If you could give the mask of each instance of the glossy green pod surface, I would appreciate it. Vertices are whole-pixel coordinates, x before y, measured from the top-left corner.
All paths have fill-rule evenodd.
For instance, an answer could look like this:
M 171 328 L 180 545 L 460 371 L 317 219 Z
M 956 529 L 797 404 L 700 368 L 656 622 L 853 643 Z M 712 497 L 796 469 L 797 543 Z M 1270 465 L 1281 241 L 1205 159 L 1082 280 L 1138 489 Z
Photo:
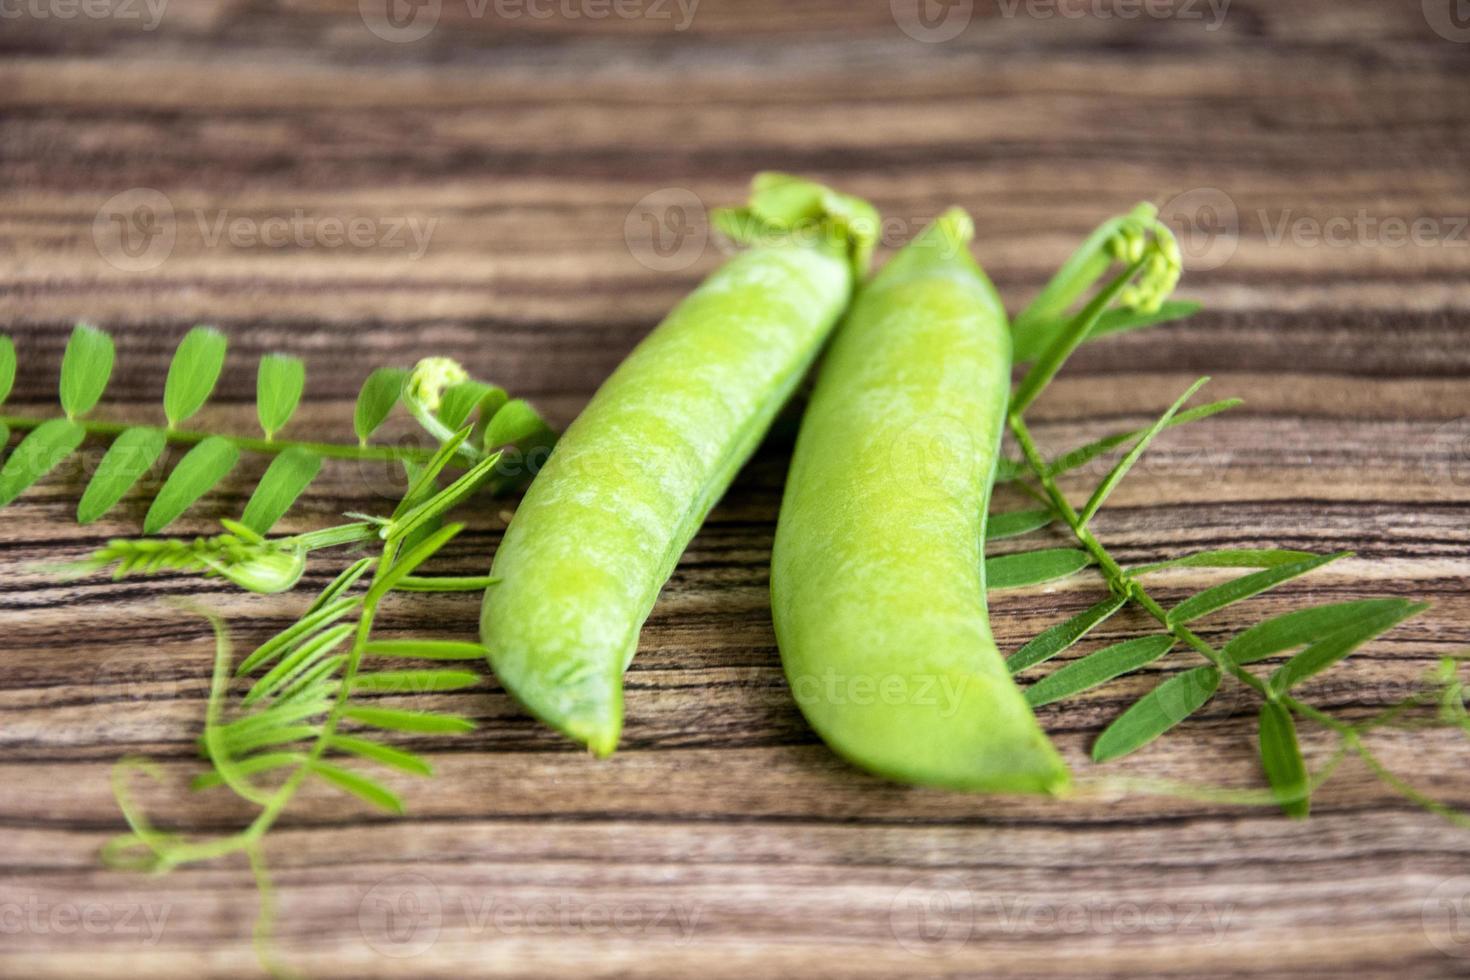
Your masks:
M 772 561 L 773 617 L 786 675 L 806 719 L 835 751 L 865 769 L 894 780 L 966 790 L 1005 792 L 1054 792 L 1066 786 L 1069 774 L 1004 666 L 988 626 L 982 541 L 1009 393 L 1011 349 L 1006 316 L 994 288 L 967 251 L 972 225 L 964 212 L 951 211 L 909 243 L 860 294 L 829 348 L 802 424 L 781 508 Z
M 808 369 L 849 300 L 877 225 L 868 206 L 805 181 L 778 175 L 759 176 L 750 207 L 721 217 L 755 246 L 728 261 L 681 303 L 617 368 L 558 442 L 518 507 L 494 559 L 492 573 L 502 581 L 485 592 L 481 635 L 498 679 L 535 715 L 604 756 L 616 749 L 623 718 L 622 675 L 637 648 L 640 629 L 686 546 Z M 848 227 L 859 220 L 872 230 Z

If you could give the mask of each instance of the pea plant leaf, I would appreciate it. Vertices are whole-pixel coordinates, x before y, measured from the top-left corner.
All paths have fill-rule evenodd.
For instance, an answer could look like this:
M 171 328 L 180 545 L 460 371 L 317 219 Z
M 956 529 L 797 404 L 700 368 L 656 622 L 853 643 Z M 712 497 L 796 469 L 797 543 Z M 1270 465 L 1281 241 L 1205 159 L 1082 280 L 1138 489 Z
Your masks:
M 1095 627 L 1109 618 L 1126 604 L 1126 598 L 1119 596 L 1111 596 L 1065 621 L 1049 628 L 1028 642 L 1005 662 L 1008 668 L 1013 675 L 1050 659 L 1072 646 Z
M 98 403 L 105 389 L 113 367 L 115 350 L 112 338 L 106 333 L 86 324 L 77 324 L 69 340 L 62 361 L 60 384 L 60 401 L 67 417 L 73 419 L 86 414 Z
M 241 518 L 243 524 L 260 534 L 268 532 L 291 507 L 319 473 L 322 463 L 321 458 L 298 447 L 293 447 L 279 454 L 270 464 L 247 504 Z
M 359 706 L 347 708 L 343 716 L 364 724 L 391 731 L 431 734 L 457 734 L 473 731 L 476 725 L 468 719 L 450 714 Z
M 436 415 L 450 430 L 456 430 L 463 426 L 473 412 L 482 404 L 499 406 L 504 404 L 508 396 L 502 389 L 474 380 L 467 380 L 450 386 L 444 391 Z
M 1162 304 L 1157 311 L 1146 313 L 1126 308 L 1111 309 L 1102 315 L 1088 337 L 1089 342 L 1114 334 L 1141 329 L 1194 316 L 1203 308 L 1201 303 L 1188 301 L 1169 301 Z
M 417 659 L 483 661 L 488 655 L 488 651 L 482 644 L 456 641 L 420 639 L 397 639 L 393 640 L 374 640 L 365 645 L 364 653 L 372 656 L 413 658 Z
M 535 436 L 546 429 L 545 423 L 528 403 L 519 398 L 507 402 L 493 415 L 483 433 L 482 444 L 487 451 L 504 446 L 518 444 Z
M 107 451 L 79 501 L 76 520 L 83 525 L 98 519 L 114 506 L 158 460 L 165 448 L 166 438 L 162 431 L 152 427 L 131 427 L 120 434 Z
M 1068 577 L 1091 564 L 1092 559 L 1086 552 L 1078 549 L 1053 548 L 989 558 L 985 562 L 985 578 L 988 590 L 1010 589 L 1039 584 Z
M 296 409 L 303 394 L 305 382 L 305 366 L 301 359 L 281 354 L 268 354 L 261 358 L 257 378 L 257 414 L 262 429 L 267 439 L 271 439 L 288 424 Z
M 345 735 L 334 735 L 329 740 L 328 747 L 333 750 L 354 755 L 406 773 L 427 777 L 433 775 L 433 768 L 426 760 L 414 753 L 371 740 Z
M 370 437 L 385 421 L 400 397 L 408 372 L 398 368 L 381 368 L 372 372 L 364 382 L 360 390 L 354 412 L 354 430 L 361 444 L 366 444 Z
M 1293 819 L 1305 819 L 1309 814 L 1310 802 L 1307 769 L 1300 749 L 1294 721 L 1290 713 L 1276 701 L 1268 700 L 1261 707 L 1259 718 L 1259 745 L 1262 764 L 1268 780 L 1284 812 Z
M 0 335 L 0 404 L 4 403 L 11 392 L 16 374 L 17 362 L 14 344 L 11 338 L 5 335 Z
M 389 670 L 359 673 L 353 680 L 353 690 L 380 693 L 413 694 L 454 691 L 472 687 L 481 681 L 480 675 L 470 671 L 420 669 L 416 670 Z
M 1345 602 L 1304 608 L 1285 613 L 1259 623 L 1240 633 L 1224 645 L 1222 651 L 1238 664 L 1250 664 L 1354 626 L 1377 614 L 1405 610 L 1412 604 L 1406 600 L 1394 598 L 1380 598 Z
M 1273 567 L 1244 576 L 1201 592 L 1180 603 L 1169 612 L 1169 622 L 1178 625 L 1186 624 L 1232 604 L 1273 588 L 1322 566 L 1348 556 L 1350 552 L 1340 552 Z
M 1153 662 L 1164 656 L 1175 644 L 1175 638 L 1167 633 L 1141 637 L 1111 645 L 1058 669 L 1025 689 L 1026 701 L 1033 707 L 1039 707 L 1085 691 Z
M 1056 520 L 1055 512 L 1048 508 L 1031 509 L 1005 512 L 989 515 L 986 527 L 986 540 L 1001 540 L 1024 535 L 1048 526 Z
M 1047 465 L 1046 474 L 1053 477 L 1081 468 L 1093 460 L 1140 438 L 1148 432 L 1149 427 L 1136 430 L 1113 434 L 1069 451 L 1059 456 Z M 1210 403 L 1180 412 L 1173 416 L 1166 425 L 1166 429 L 1205 419 L 1243 404 L 1242 400 L 1233 398 Z M 1016 462 L 1017 475 L 1025 471 L 1024 463 Z
M 85 429 L 68 418 L 47 420 L 28 433 L 6 459 L 0 471 L 0 506 L 7 505 L 77 449 L 85 437 Z
M 1405 604 L 1397 608 L 1384 609 L 1364 616 L 1353 624 L 1341 628 L 1315 641 L 1276 670 L 1270 678 L 1271 687 L 1278 692 L 1284 692 L 1336 664 L 1364 643 L 1428 608 L 1427 604 Z
M 200 326 L 189 331 L 177 347 L 165 381 L 164 396 L 164 410 L 170 429 L 174 428 L 197 412 L 205 403 L 215 387 L 224 363 L 227 345 L 225 336 L 213 328 Z
M 323 761 L 318 760 L 311 763 L 312 772 L 326 781 L 354 795 L 375 806 L 399 815 L 404 814 L 404 806 L 400 798 L 390 790 L 374 779 Z
M 219 436 L 210 436 L 186 453 L 170 474 L 145 516 L 144 529 L 146 534 L 155 534 L 173 521 L 228 474 L 239 459 L 239 450 L 230 440 Z
M 1317 558 L 1313 553 L 1283 549 L 1222 549 L 1204 551 L 1165 561 L 1129 569 L 1129 574 L 1137 576 L 1171 568 L 1272 568 Z
M 1208 665 L 1188 670 L 1167 679 L 1128 708 L 1105 729 L 1094 743 L 1091 754 L 1095 762 L 1102 763 L 1127 755 L 1145 746 L 1184 720 L 1205 704 L 1216 693 L 1222 678 L 1221 672 L 1213 666 Z

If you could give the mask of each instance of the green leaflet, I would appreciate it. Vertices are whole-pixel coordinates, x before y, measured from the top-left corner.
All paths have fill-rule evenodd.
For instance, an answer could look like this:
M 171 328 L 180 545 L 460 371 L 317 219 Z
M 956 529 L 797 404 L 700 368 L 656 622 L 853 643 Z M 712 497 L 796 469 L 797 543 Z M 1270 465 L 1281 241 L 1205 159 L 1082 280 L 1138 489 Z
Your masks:
M 348 753 L 415 775 L 428 777 L 433 775 L 432 766 L 418 755 L 410 752 L 370 740 L 342 735 L 333 735 L 327 743 L 331 749 Z
M 1186 624 L 1234 603 L 1268 590 L 1336 560 L 1348 556 L 1349 552 L 1340 552 L 1266 569 L 1203 591 L 1178 604 L 1169 613 L 1169 622 L 1177 625 Z
M 253 493 L 241 517 L 241 523 L 259 534 L 266 534 L 295 502 L 319 473 L 322 463 L 320 457 L 299 448 L 293 447 L 284 451 L 272 461 Z
M 207 400 L 214 388 L 224 363 L 227 346 L 226 338 L 214 328 L 199 326 L 188 332 L 176 350 L 165 382 L 164 397 L 164 408 L 169 427 L 174 428 L 197 412 Z
M 287 425 L 294 413 L 303 394 L 305 381 L 305 366 L 301 359 L 281 354 L 269 354 L 261 358 L 257 378 L 257 414 L 263 432 L 268 440 Z
M 1259 718 L 1259 742 L 1262 764 L 1268 779 L 1285 813 L 1295 819 L 1304 819 L 1309 815 L 1310 801 L 1307 769 L 1299 745 L 1294 722 L 1289 712 L 1277 702 L 1268 700 L 1262 705 Z
M 993 514 L 989 516 L 986 527 L 986 541 L 1000 540 L 1023 535 L 1050 525 L 1056 518 L 1055 513 L 1048 508 L 1039 508 Z
M 1095 687 L 1107 681 L 1158 660 L 1173 647 L 1175 640 L 1170 634 L 1161 634 L 1142 637 L 1113 644 L 1059 669 L 1024 690 L 1030 706 L 1039 707 Z
M 452 734 L 473 731 L 476 725 L 468 719 L 459 716 L 437 713 L 363 707 L 349 707 L 344 712 L 344 717 L 369 725 L 387 730 L 416 733 Z
M 239 450 L 230 440 L 218 436 L 210 436 L 191 449 L 178 463 L 168 477 L 145 517 L 144 528 L 146 534 L 155 534 L 164 528 L 213 487 L 234 467 L 239 457 Z
M 349 622 L 336 625 L 304 641 L 292 652 L 283 658 L 254 684 L 243 698 L 242 704 L 249 705 L 280 690 L 334 650 L 356 631 L 358 624 Z
M 1171 568 L 1271 568 L 1316 558 L 1313 553 L 1282 549 L 1222 549 L 1204 551 L 1179 558 L 1130 569 L 1128 573 L 1135 576 Z
M 78 504 L 77 519 L 79 523 L 86 524 L 95 521 L 115 505 L 157 461 L 166 446 L 166 435 L 160 430 L 148 427 L 134 427 L 126 430 L 114 441 L 104 456 Z
M 464 524 L 452 524 L 444 527 L 430 535 L 417 545 L 403 554 L 390 570 L 383 574 L 370 588 L 366 594 L 365 601 L 370 605 L 375 603 L 396 586 L 401 579 L 409 574 L 435 553 L 463 529 Z
M 233 769 L 237 775 L 249 776 L 297 764 L 305 760 L 305 756 L 299 753 L 289 752 L 264 753 L 236 760 Z M 212 771 L 200 775 L 191 781 L 190 788 L 196 791 L 217 787 L 225 784 L 224 776 L 218 771 Z
M 1406 609 L 1412 604 L 1402 599 L 1383 598 L 1354 601 L 1310 607 L 1289 612 L 1257 624 L 1234 637 L 1223 648 L 1222 652 L 1239 664 L 1254 663 L 1278 653 L 1323 638 L 1340 630 L 1352 627 L 1375 615 Z
M 1143 436 L 1150 430 L 1145 428 L 1122 433 L 1116 433 L 1074 449 L 1058 457 L 1047 466 L 1047 475 L 1054 476 L 1080 468 L 1094 459 Z M 1171 428 L 1201 420 L 1243 404 L 1240 399 L 1225 399 L 1180 412 L 1169 421 L 1164 428 Z M 1018 476 L 1025 471 L 1024 463 L 1014 462 Z
M 418 639 L 372 640 L 365 645 L 364 652 L 369 656 L 398 657 L 435 660 L 454 660 L 483 661 L 488 655 L 487 649 L 479 643 Z
M 1007 667 L 1013 675 L 1050 659 L 1072 646 L 1097 625 L 1109 618 L 1126 604 L 1126 598 L 1118 596 L 1109 597 L 1064 622 L 1051 627 L 1032 639 L 1006 661 Z
M 312 609 L 306 616 L 261 644 L 236 668 L 236 677 L 242 677 L 262 664 L 268 662 L 303 638 L 334 623 L 360 605 L 361 599 L 354 597 L 332 599 L 320 606 Z M 335 588 L 339 582 L 334 582 L 330 588 Z
M 13 341 L 8 335 L 0 335 L 0 404 L 8 398 L 13 386 L 17 364 L 16 355 Z
M 69 340 L 62 361 L 60 383 L 60 401 L 68 418 L 74 418 L 90 411 L 100 399 L 105 389 L 113 367 L 115 352 L 113 341 L 109 335 L 86 324 L 77 324 Z
M 491 415 L 506 402 L 508 396 L 502 389 L 474 380 L 467 380 L 450 386 L 443 393 L 436 415 L 451 431 L 462 427 L 477 407 L 489 407 Z
M 392 670 L 358 674 L 352 681 L 353 691 L 402 694 L 414 694 L 453 691 L 475 686 L 480 680 L 480 676 L 472 672 L 460 670 Z
M 488 451 L 507 445 L 517 445 L 548 431 L 546 424 L 531 406 L 523 400 L 516 399 L 507 402 L 494 414 L 484 432 L 481 445 Z
M 381 368 L 372 372 L 364 382 L 360 390 L 354 412 L 354 429 L 361 444 L 366 444 L 370 437 L 383 423 L 400 397 L 408 372 L 398 368 Z
M 1093 517 L 1112 492 L 1147 449 L 1153 440 L 1169 423 L 1186 402 L 1207 382 L 1209 378 L 1201 378 L 1192 385 L 1139 439 L 1102 480 L 1080 513 L 1080 523 L 1085 526 Z
M 1102 763 L 1127 755 L 1148 744 L 1195 712 L 1213 696 L 1223 677 L 1217 668 L 1207 665 L 1183 672 L 1167 679 L 1128 708 L 1103 731 L 1094 744 L 1091 755 L 1095 762 Z
M 325 780 L 373 805 L 399 815 L 404 814 L 404 805 L 398 796 L 378 782 L 370 778 L 325 762 L 318 760 L 310 764 L 311 771 Z
M 1076 549 L 1057 548 L 1040 550 L 990 558 L 985 561 L 985 580 L 989 591 L 1035 585 L 1067 577 L 1090 565 L 1092 560 L 1086 552 Z
M 52 419 L 42 423 L 25 436 L 9 456 L 0 470 L 0 506 L 7 505 L 78 448 L 85 437 L 85 432 L 81 426 L 68 419 Z
M 1271 687 L 1278 692 L 1286 692 L 1296 685 L 1327 669 L 1346 657 L 1359 646 L 1388 629 L 1428 608 L 1427 604 L 1406 604 L 1401 608 L 1384 610 L 1365 616 L 1356 623 L 1338 630 L 1314 642 L 1277 669 L 1270 678 Z

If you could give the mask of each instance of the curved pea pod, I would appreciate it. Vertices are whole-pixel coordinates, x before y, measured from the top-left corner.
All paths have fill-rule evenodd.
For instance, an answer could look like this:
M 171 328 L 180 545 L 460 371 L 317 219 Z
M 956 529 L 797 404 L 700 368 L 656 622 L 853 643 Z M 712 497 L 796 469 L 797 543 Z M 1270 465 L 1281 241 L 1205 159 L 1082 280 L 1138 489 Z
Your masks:
M 864 203 L 809 182 L 771 173 L 756 177 L 750 207 L 715 215 L 726 233 L 753 246 L 727 262 L 680 304 L 621 364 L 562 435 L 516 511 L 493 561 L 492 574 L 501 581 L 487 590 L 482 610 L 481 634 L 498 680 L 535 715 L 603 756 L 616 749 L 623 718 L 622 676 L 636 649 L 641 628 L 683 551 L 805 373 L 847 304 L 878 232 L 877 214 Z
M 774 622 L 787 678 L 805 717 L 832 749 L 862 768 L 898 781 L 975 791 L 1055 792 L 1067 785 L 1069 773 L 1008 674 L 989 629 L 984 582 L 984 526 L 1009 394 L 1011 345 L 1006 316 L 994 288 L 967 251 L 973 226 L 966 213 L 953 209 L 920 234 L 863 289 L 831 345 L 803 419 L 784 496 L 773 550 L 771 584 Z

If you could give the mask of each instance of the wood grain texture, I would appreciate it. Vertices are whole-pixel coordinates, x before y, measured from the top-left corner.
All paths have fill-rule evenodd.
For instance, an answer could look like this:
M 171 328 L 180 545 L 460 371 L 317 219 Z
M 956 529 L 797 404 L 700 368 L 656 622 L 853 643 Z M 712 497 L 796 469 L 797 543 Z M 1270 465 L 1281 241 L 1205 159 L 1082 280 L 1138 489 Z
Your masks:
M 1208 305 L 1193 321 L 1085 349 L 1034 411 L 1036 434 L 1052 451 L 1151 418 L 1201 373 L 1245 408 L 1165 437 L 1097 518 L 1097 533 L 1130 562 L 1231 545 L 1355 550 L 1357 557 L 1200 625 L 1208 639 L 1295 604 L 1384 594 L 1432 599 L 1435 606 L 1306 690 L 1313 704 L 1355 718 L 1413 691 L 1436 656 L 1470 641 L 1470 231 L 1470 132 L 1463 119 L 1470 46 L 1445 9 L 1417 0 L 1235 0 L 1218 21 L 1207 4 L 1163 4 L 1174 16 L 1113 17 L 1120 6 L 983 2 L 930 10 L 971 10 L 962 32 L 938 44 L 913 39 L 915 4 L 824 0 L 701 0 L 684 27 L 678 3 L 631 4 L 642 16 L 595 16 L 595 0 L 529 6 L 443 0 L 435 29 L 412 43 L 377 38 L 352 0 L 175 0 L 161 16 L 62 17 L 58 0 L 6 15 L 0 39 L 0 318 L 24 364 L 12 404 L 43 409 L 72 323 L 87 318 L 117 335 L 119 369 L 104 405 L 115 418 L 153 419 L 170 350 L 190 325 L 211 321 L 231 335 L 230 370 L 200 424 L 253 428 L 254 356 L 281 349 L 307 359 L 308 395 L 291 435 L 343 438 L 357 384 L 372 367 L 447 353 L 567 421 L 634 342 L 721 257 L 701 236 L 701 207 L 738 200 L 754 169 L 798 169 L 872 198 L 891 219 L 890 249 L 950 203 L 976 214 L 977 253 L 1015 307 L 1095 222 L 1144 198 L 1164 202 L 1193 266 L 1183 290 Z M 1470 840 L 1349 764 L 1300 825 L 1263 809 L 1097 790 L 1067 802 L 976 798 L 888 785 L 843 766 L 812 737 L 787 695 L 768 617 L 767 565 L 790 425 L 774 434 L 694 542 L 650 620 L 629 676 L 624 750 L 598 764 L 531 721 L 494 684 L 423 702 L 479 721 L 472 738 L 406 740 L 440 768 L 434 781 L 401 781 L 412 815 L 388 820 L 328 791 L 306 793 L 268 848 L 283 903 L 279 941 L 287 960 L 314 976 L 1145 976 L 1450 977 L 1470 974 Z M 221 796 L 188 794 L 210 656 L 207 626 L 164 600 L 199 596 L 228 617 L 242 645 L 289 623 L 306 599 L 243 596 L 190 577 L 62 582 L 42 567 L 138 529 L 142 498 L 87 529 L 71 523 L 82 470 L 73 464 L 0 513 L 0 745 L 0 974 L 19 977 L 253 975 L 254 886 L 239 861 L 193 866 L 158 879 L 100 870 L 97 847 L 122 828 L 107 779 L 113 762 L 135 752 L 159 759 L 164 779 L 139 794 L 180 831 L 224 833 L 250 815 Z M 1105 773 L 1257 787 L 1253 701 L 1228 687 L 1195 721 Z M 1424 733 L 1376 736 L 1373 745 L 1403 777 L 1442 800 L 1470 806 L 1463 739 Z M 1186 660 L 1178 658 L 1042 714 L 1081 773 L 1091 739 L 1125 703 Z M 1096 581 L 995 596 L 995 631 L 1005 650 L 1096 600 Z M 284 527 L 318 527 L 343 510 L 381 507 L 392 487 L 373 469 L 331 464 Z M 474 597 L 393 603 L 386 629 L 472 637 Z M 112 215 L 130 218 L 141 187 L 167 202 L 172 244 L 132 259 L 118 251 Z M 484 572 L 505 519 L 488 505 L 448 551 L 445 571 Z M 244 480 L 208 498 L 178 525 L 192 535 L 244 505 Z M 1221 576 L 1181 570 L 1160 578 L 1160 595 L 1179 597 Z M 1098 642 L 1139 635 L 1149 624 L 1129 611 L 1100 629 Z M 688 191 L 689 239 L 672 238 L 671 188 Z M 365 233 L 338 244 L 328 229 L 359 218 Z M 248 237 L 284 225 L 283 245 Z M 1101 469 L 1068 482 L 1081 495 Z M 1330 745 L 1304 732 L 1313 759 Z

